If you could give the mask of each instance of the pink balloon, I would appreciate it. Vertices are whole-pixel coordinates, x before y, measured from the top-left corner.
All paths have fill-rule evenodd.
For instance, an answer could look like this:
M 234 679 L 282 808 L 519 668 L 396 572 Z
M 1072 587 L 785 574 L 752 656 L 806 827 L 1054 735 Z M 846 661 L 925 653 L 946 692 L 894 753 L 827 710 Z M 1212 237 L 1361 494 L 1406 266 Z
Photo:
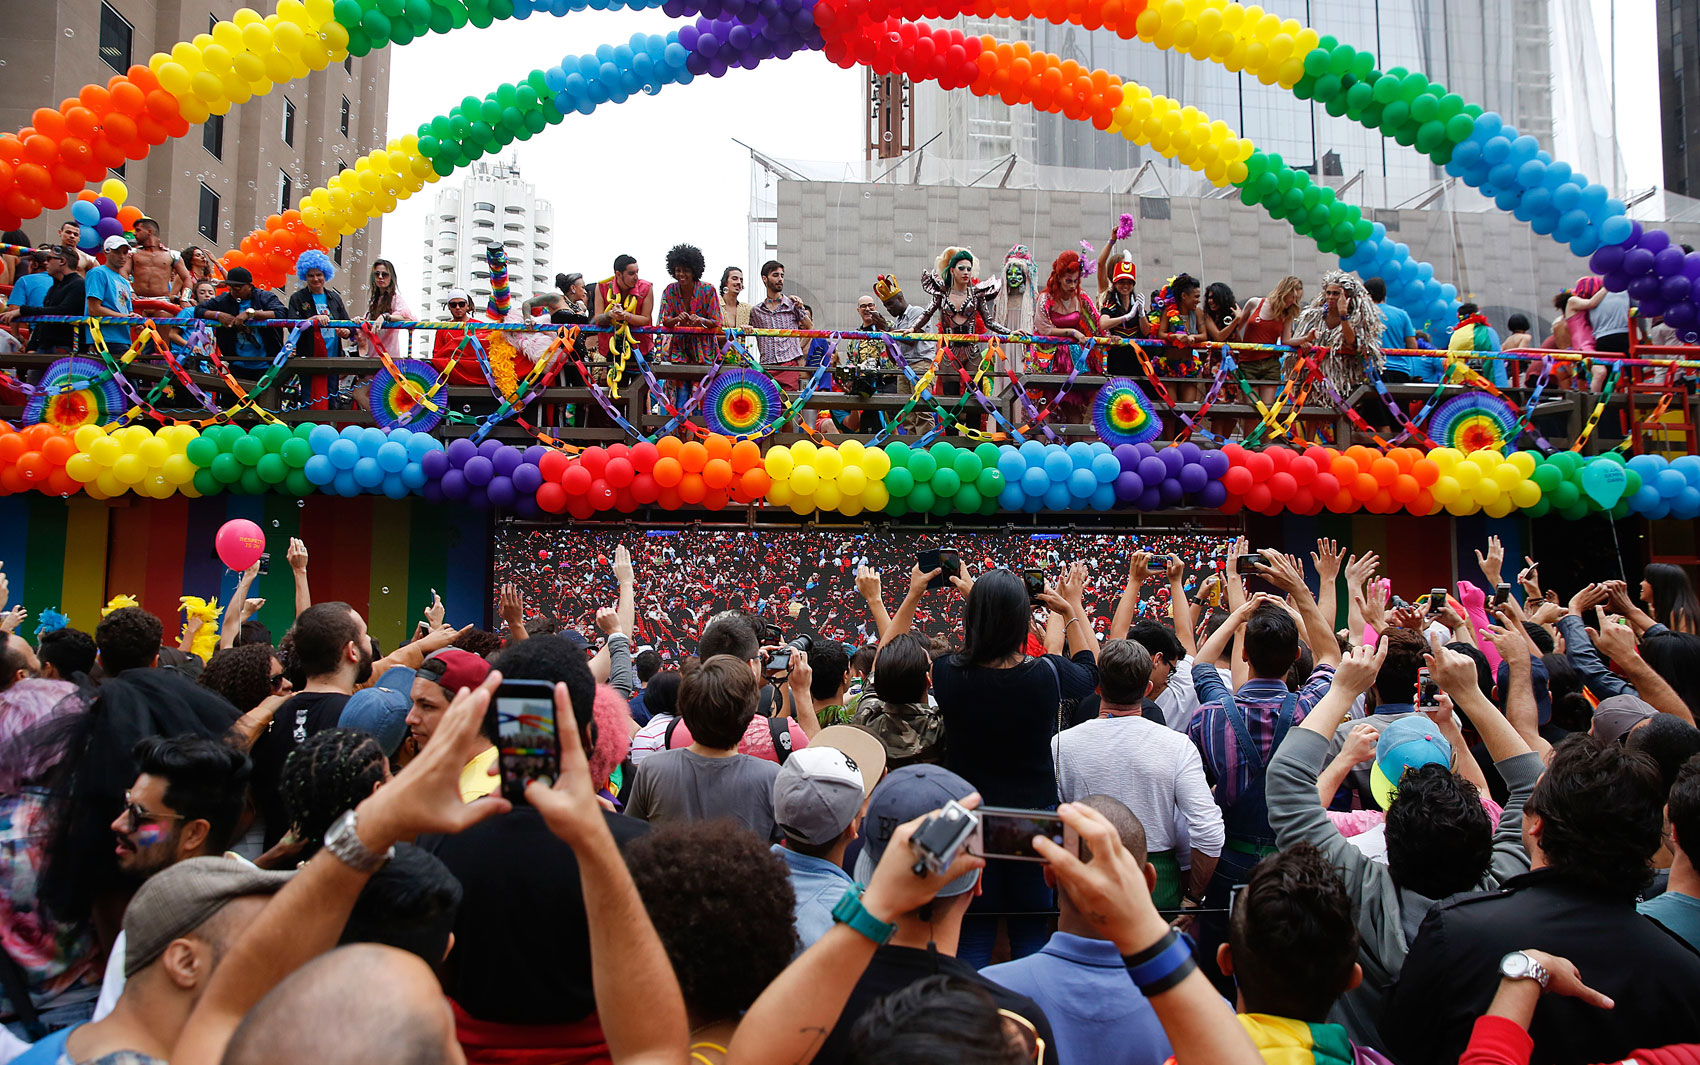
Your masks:
M 265 548 L 264 534 L 258 524 L 246 519 L 234 519 L 222 525 L 215 537 L 215 547 L 220 560 L 232 570 L 244 571 L 258 561 Z

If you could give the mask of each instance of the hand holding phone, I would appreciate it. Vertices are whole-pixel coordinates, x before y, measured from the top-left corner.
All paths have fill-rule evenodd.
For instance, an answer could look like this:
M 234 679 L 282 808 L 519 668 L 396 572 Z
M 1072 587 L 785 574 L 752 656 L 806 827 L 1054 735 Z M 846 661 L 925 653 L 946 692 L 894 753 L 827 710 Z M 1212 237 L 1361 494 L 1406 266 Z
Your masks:
M 1439 690 L 1437 682 L 1431 676 L 1429 667 L 1425 665 L 1419 668 L 1418 679 L 1418 688 L 1416 705 L 1419 709 L 1424 708 L 1437 707 Z
M 1445 588 L 1437 587 L 1430 590 L 1427 608 L 1427 616 L 1431 618 L 1438 616 L 1447 604 L 1447 596 Z
M 928 590 L 950 586 L 949 578 L 960 574 L 960 562 L 959 553 L 952 549 L 931 549 L 920 552 L 917 559 L 917 566 L 922 573 L 927 573 L 936 569 L 941 571 L 938 576 L 931 579 L 928 584 Z
M 540 680 L 504 679 L 491 699 L 486 717 L 486 733 L 497 746 L 502 796 L 517 805 L 525 803 L 525 787 L 533 779 L 551 787 L 560 773 L 560 747 L 555 716 L 553 684 Z
M 1066 850 L 1072 851 L 1085 860 L 1091 857 L 1073 831 L 1065 825 L 1060 815 L 1052 811 L 989 807 L 978 808 L 978 825 L 967 841 L 968 853 L 991 860 L 995 859 L 1043 863 L 1048 861 L 1038 853 L 1033 844 L 1035 836 L 1042 836 Z

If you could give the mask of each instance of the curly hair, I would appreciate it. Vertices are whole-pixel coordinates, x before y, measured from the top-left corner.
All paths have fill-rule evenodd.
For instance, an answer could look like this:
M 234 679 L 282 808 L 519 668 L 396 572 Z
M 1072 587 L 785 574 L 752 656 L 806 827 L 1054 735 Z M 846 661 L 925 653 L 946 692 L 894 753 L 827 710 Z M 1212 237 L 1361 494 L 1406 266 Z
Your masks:
M 760 993 L 788 965 L 797 944 L 793 918 L 795 898 L 786 864 L 770 851 L 768 843 L 731 821 L 663 823 L 630 843 L 624 853 L 637 888 L 676 973 L 690 1016 L 703 1020 L 735 1016 L 749 1007 Z
M 501 636 L 493 632 L 475 628 L 463 633 L 454 640 L 451 646 L 487 658 L 502 649 L 504 644 Z
M 310 271 L 314 269 L 321 270 L 327 284 L 335 278 L 337 272 L 335 264 L 326 253 L 315 249 L 305 252 L 300 256 L 296 265 L 296 275 L 299 281 L 305 282 Z
M 247 644 L 240 646 L 220 649 L 211 656 L 204 668 L 198 682 L 202 686 L 217 692 L 246 714 L 272 694 L 271 675 L 272 648 L 268 645 Z
M 1634 899 L 1652 875 L 1650 860 L 1661 844 L 1666 794 L 1655 762 L 1645 754 L 1586 734 L 1573 734 L 1554 748 L 1549 766 L 1525 804 L 1525 815 L 1536 815 L 1542 820 L 1538 843 L 1547 863 L 1600 894 L 1627 901 Z
M 1473 784 L 1455 775 L 1447 766 L 1432 764 L 1409 769 L 1403 775 L 1386 815 L 1386 838 L 1389 870 L 1396 884 L 1429 899 L 1443 899 L 1459 892 L 1477 890 L 1492 858 L 1492 823 Z
M 296 836 L 307 843 L 302 859 L 316 851 L 333 820 L 371 794 L 376 786 L 389 777 L 388 760 L 380 744 L 370 733 L 346 728 L 334 728 L 312 735 L 287 756 L 279 783 L 279 790 Z
M 682 267 L 692 272 L 692 282 L 702 282 L 706 268 L 705 258 L 701 250 L 693 245 L 682 243 L 670 248 L 665 257 L 665 268 L 669 277 L 675 276 L 678 269 Z
M 955 1061 L 963 1065 L 1017 1065 L 1034 1057 L 1022 1053 L 1018 1042 L 1010 1039 L 995 1002 L 984 989 L 958 977 L 933 974 L 876 999 L 858 1019 L 852 1029 L 849 1061 L 858 1065 L 927 1065 L 942 1061 Z
M 95 636 L 101 666 L 107 676 L 114 676 L 127 669 L 151 666 L 158 656 L 163 638 L 163 624 L 158 617 L 139 607 L 124 607 L 107 614 L 96 627 Z
M 1070 273 L 1078 273 L 1082 271 L 1082 259 L 1080 254 L 1073 250 L 1065 250 L 1058 255 L 1053 262 L 1050 272 L 1045 284 L 1045 290 L 1053 300 L 1063 299 L 1062 279 Z
M 1351 898 L 1339 872 L 1312 843 L 1302 842 L 1258 862 L 1229 919 L 1229 940 L 1235 978 L 1247 1010 L 1309 1022 L 1322 1022 L 1350 981 L 1359 941 Z

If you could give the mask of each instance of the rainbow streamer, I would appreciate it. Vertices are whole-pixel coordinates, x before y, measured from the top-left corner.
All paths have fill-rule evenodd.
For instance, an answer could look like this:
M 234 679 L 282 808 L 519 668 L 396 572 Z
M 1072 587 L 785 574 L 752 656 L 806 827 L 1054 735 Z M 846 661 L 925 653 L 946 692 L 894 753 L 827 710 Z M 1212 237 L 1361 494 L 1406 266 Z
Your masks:
M 1486 393 L 1470 392 L 1449 398 L 1436 407 L 1429 421 L 1429 434 L 1437 445 L 1452 447 L 1466 453 L 1484 449 L 1511 451 L 1518 420 L 1517 414 L 1506 400 Z
M 773 380 L 764 374 L 745 369 L 723 371 L 707 385 L 703 399 L 704 420 L 711 432 L 736 437 L 756 435 L 782 414 L 784 405 L 782 395 Z
M 1110 380 L 1098 390 L 1093 407 L 1093 423 L 1101 439 L 1112 445 L 1145 443 L 1158 438 L 1162 432 L 1162 420 L 1136 382 L 1129 378 L 1119 377 Z
M 429 364 L 419 360 L 399 359 L 393 361 L 402 378 L 395 377 L 388 368 L 382 369 L 372 378 L 369 389 L 370 411 L 377 426 L 386 431 L 403 426 L 416 432 L 428 432 L 441 422 L 443 415 L 441 409 L 432 409 L 419 403 L 414 394 L 428 395 L 438 379 L 437 371 Z M 414 392 L 403 384 L 403 379 L 412 384 Z
M 23 424 L 47 423 L 60 430 L 72 432 L 86 425 L 99 426 L 115 420 L 124 409 L 121 393 L 112 375 L 107 373 L 99 360 L 75 357 L 68 357 L 54 362 L 46 369 L 34 395 L 25 406 L 22 417 Z M 88 386 L 61 391 L 63 387 L 79 383 Z
M 496 242 L 486 246 L 486 259 L 490 273 L 491 295 L 487 303 L 487 311 L 497 321 L 506 320 L 511 304 L 508 263 L 504 247 Z

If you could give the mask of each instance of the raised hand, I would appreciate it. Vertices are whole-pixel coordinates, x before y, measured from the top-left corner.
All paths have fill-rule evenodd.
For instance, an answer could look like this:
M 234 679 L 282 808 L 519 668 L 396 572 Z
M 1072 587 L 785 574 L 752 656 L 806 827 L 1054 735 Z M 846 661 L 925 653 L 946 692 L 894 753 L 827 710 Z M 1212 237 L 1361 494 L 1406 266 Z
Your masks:
M 624 544 L 616 545 L 613 562 L 613 572 L 618 582 L 623 585 L 631 585 L 634 581 L 634 571 L 630 554 Z
M 1341 757 L 1349 758 L 1352 765 L 1359 765 L 1371 759 L 1374 755 L 1380 733 L 1374 726 L 1359 722 L 1352 727 L 1343 745 Z
M 1586 629 L 1597 650 L 1609 660 L 1626 659 L 1636 654 L 1636 640 L 1632 628 L 1623 622 L 1621 617 L 1610 614 L 1602 607 L 1596 607 L 1598 627 Z
M 1485 556 L 1479 549 L 1475 551 L 1477 563 L 1490 588 L 1501 582 L 1501 574 L 1504 558 L 1504 548 L 1499 536 L 1489 536 L 1487 552 Z
M 1378 647 L 1373 651 L 1366 646 L 1355 647 L 1343 657 L 1335 673 L 1333 684 L 1351 693 L 1354 697 L 1367 691 L 1375 682 L 1387 654 L 1388 641 L 1378 641 Z
M 871 601 L 880 600 L 882 593 L 881 574 L 879 570 L 867 565 L 859 565 L 856 572 L 855 581 L 855 590 L 866 600 Z
M 525 794 L 527 802 L 536 808 L 554 835 L 571 845 L 579 845 L 598 832 L 607 833 L 602 806 L 596 795 L 599 784 L 590 778 L 588 765 L 575 715 L 564 682 L 554 685 L 554 703 L 560 760 L 558 775 L 551 786 L 534 780 L 527 784 Z
M 436 590 L 432 589 L 432 603 L 424 610 L 423 615 L 431 629 L 442 625 L 446 612 L 446 607 L 441 597 Z M 507 598 L 507 592 L 511 585 L 504 585 L 502 589 L 503 605 L 505 610 Z
M 1310 557 L 1322 583 L 1324 589 L 1334 582 L 1342 565 L 1343 554 L 1334 540 L 1326 538 L 1320 538 L 1316 541 L 1317 549 Z
M 286 553 L 286 560 L 293 570 L 299 572 L 307 570 L 309 560 L 309 553 L 302 539 L 291 536 Z

